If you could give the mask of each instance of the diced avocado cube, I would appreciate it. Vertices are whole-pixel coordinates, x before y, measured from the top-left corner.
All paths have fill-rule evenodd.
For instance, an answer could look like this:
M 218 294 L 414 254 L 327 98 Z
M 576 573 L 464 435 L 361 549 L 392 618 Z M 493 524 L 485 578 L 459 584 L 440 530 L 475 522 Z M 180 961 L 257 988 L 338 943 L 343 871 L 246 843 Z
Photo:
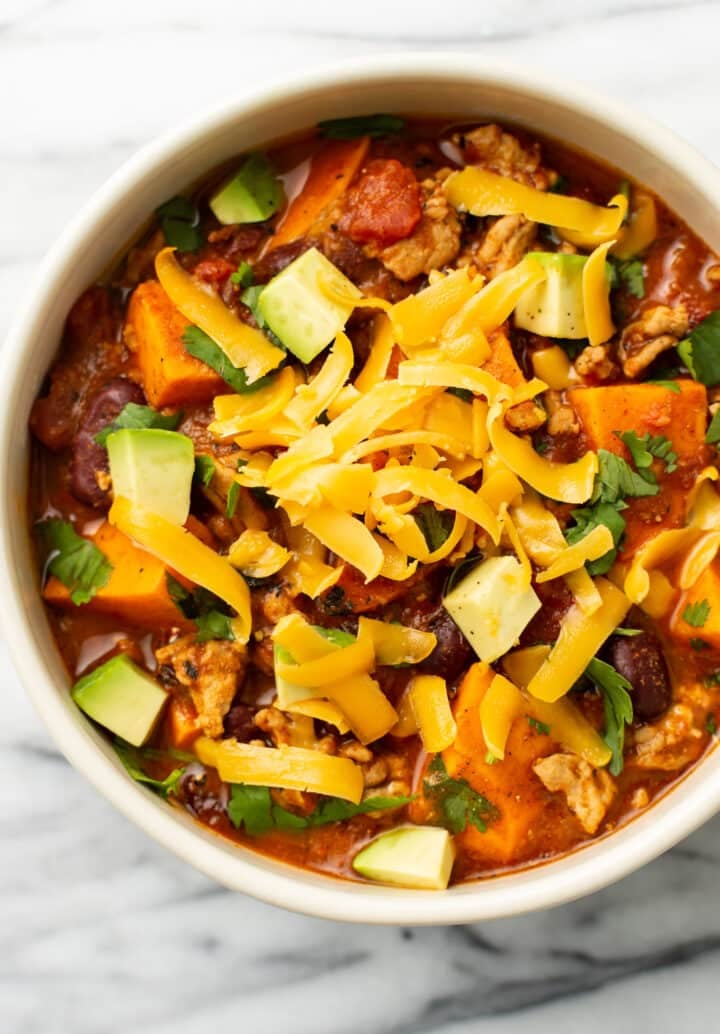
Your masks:
M 305 364 L 310 363 L 343 329 L 361 293 L 355 285 L 315 247 L 300 256 L 269 282 L 259 295 L 258 307 L 266 323 L 286 348 Z
M 79 679 L 72 688 L 72 699 L 88 716 L 111 732 L 135 746 L 140 746 L 146 741 L 153 729 L 167 699 L 167 694 L 150 676 L 146 674 L 124 654 L 119 654 Z
M 294 684 L 279 676 L 276 671 L 275 679 L 277 698 L 277 706 L 283 710 L 295 704 L 318 696 L 320 691 L 316 689 L 311 689 Z M 319 633 L 335 645 L 339 647 L 348 646 L 356 640 L 355 636 L 340 629 L 326 628 L 319 626 L 311 626 Z M 276 668 L 278 663 L 287 664 L 294 663 L 294 659 L 286 649 L 275 643 L 274 648 L 274 664 Z
M 527 257 L 536 261 L 544 267 L 547 275 L 545 280 L 524 292 L 515 307 L 515 324 L 519 327 L 545 337 L 572 339 L 581 339 L 587 337 L 584 313 L 583 290 L 583 271 L 587 258 L 581 255 L 539 252 L 531 252 Z
M 442 890 L 447 888 L 455 858 L 454 841 L 446 829 L 432 826 L 408 826 L 380 835 L 356 855 L 352 864 L 354 870 L 367 879 L 417 889 L 431 889 Z
M 522 565 L 513 556 L 501 556 L 487 559 L 469 572 L 443 600 L 444 607 L 461 630 L 481 660 L 489 664 L 502 656 L 516 643 L 521 633 L 540 608 L 541 603 L 532 586 L 526 584 Z
M 284 199 L 283 185 L 277 178 L 267 158 L 262 154 L 254 154 L 247 158 L 237 173 L 218 190 L 209 200 L 209 206 L 220 223 L 225 224 L 251 223 L 265 221 L 279 209 Z
M 174 524 L 183 525 L 188 518 L 191 487 L 194 471 L 194 448 L 190 438 L 180 433 L 158 429 L 123 429 L 109 435 L 106 442 L 114 495 L 123 497 Z

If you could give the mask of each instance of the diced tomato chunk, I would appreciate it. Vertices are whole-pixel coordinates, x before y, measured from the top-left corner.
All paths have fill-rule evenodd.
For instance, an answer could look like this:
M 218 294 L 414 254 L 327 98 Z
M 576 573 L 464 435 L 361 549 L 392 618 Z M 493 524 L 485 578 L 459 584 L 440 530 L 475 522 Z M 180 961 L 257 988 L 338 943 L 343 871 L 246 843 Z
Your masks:
M 383 160 L 378 159 L 368 163 L 356 185 L 350 189 L 346 210 L 340 223 L 340 229 L 354 241 L 360 243 L 375 242 L 384 246 L 410 236 L 421 218 L 420 187 L 412 170 L 395 159 Z
M 218 289 L 222 287 L 237 267 L 223 258 L 213 258 L 200 261 L 195 267 L 192 274 L 198 279 L 210 284 Z

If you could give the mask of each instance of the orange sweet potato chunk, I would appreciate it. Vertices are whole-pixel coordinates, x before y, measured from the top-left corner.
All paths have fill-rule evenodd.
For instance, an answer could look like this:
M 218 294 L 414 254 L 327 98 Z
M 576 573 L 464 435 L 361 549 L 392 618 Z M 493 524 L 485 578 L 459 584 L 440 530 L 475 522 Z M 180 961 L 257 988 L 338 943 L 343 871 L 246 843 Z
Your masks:
M 670 631 L 676 639 L 688 642 L 692 639 L 699 639 L 715 648 L 720 648 L 720 562 L 715 562 L 708 567 L 690 589 L 682 593 L 670 619 Z M 695 626 L 688 622 L 683 615 L 686 615 L 696 622 Z
M 134 545 L 129 538 L 105 521 L 92 536 L 92 540 L 114 566 L 109 580 L 85 606 L 91 612 L 116 616 L 131 625 L 149 626 L 153 625 L 191 627 L 169 596 L 166 581 L 166 567 L 162 562 Z M 74 610 L 68 589 L 55 577 L 51 577 L 43 589 L 44 599 L 54 606 Z
M 491 333 L 487 338 L 491 349 L 491 354 L 489 358 L 483 365 L 483 369 L 502 382 L 514 388 L 518 387 L 526 383 L 526 379 L 514 355 L 509 338 L 503 329 L 499 328 Z
M 216 395 L 228 390 L 227 385 L 210 367 L 187 353 L 181 338 L 189 323 L 172 303 L 158 281 L 146 281 L 136 288 L 130 300 L 125 328 L 125 338 L 129 348 L 135 352 L 146 396 L 150 404 L 156 408 L 207 403 Z
M 625 449 L 614 432 L 632 430 L 639 434 L 663 435 L 671 440 L 679 459 L 696 461 L 704 446 L 707 408 L 706 386 L 691 380 L 678 380 L 679 392 L 674 392 L 660 385 L 645 383 L 576 388 L 569 391 L 569 399 L 581 421 L 589 448 L 595 450 L 602 448 L 627 457 Z

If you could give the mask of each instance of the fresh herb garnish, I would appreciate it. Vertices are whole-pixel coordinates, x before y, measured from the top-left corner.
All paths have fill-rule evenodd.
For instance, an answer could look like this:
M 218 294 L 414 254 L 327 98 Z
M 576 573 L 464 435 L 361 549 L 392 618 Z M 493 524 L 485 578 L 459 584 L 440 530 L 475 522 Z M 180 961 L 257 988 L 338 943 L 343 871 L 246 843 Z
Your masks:
M 682 614 L 682 618 L 686 623 L 692 627 L 699 628 L 704 626 L 711 610 L 710 604 L 707 599 L 687 605 Z
M 425 502 L 416 507 L 412 514 L 425 539 L 428 549 L 432 552 L 441 547 L 448 537 L 452 528 L 452 515 L 450 511 L 439 512 L 431 502 Z
M 192 356 L 198 359 L 214 370 L 237 393 L 251 393 L 267 385 L 269 381 L 269 375 L 261 378 L 249 385 L 245 370 L 234 366 L 227 356 L 213 340 L 198 327 L 192 325 L 187 327 L 182 336 L 182 340 L 186 351 Z
M 243 827 L 248 835 L 254 836 L 263 834 L 274 828 L 285 830 L 298 830 L 325 825 L 373 812 L 400 808 L 412 801 L 412 797 L 372 797 L 356 805 L 338 798 L 324 798 L 310 815 L 303 816 L 293 813 L 274 802 L 269 787 L 253 787 L 242 784 L 232 784 L 227 809 L 228 815 L 235 828 Z
M 550 735 L 551 727 L 547 724 L 542 722 L 530 715 L 525 716 L 530 727 L 539 734 L 546 735 Z
M 614 630 L 613 635 L 618 635 L 626 637 L 634 637 L 643 634 L 643 631 L 640 629 L 635 629 L 624 627 L 618 627 Z
M 708 713 L 707 717 L 706 715 L 705 728 L 709 735 L 714 736 L 717 730 L 716 720 L 712 713 Z
M 239 482 L 233 481 L 229 488 L 226 503 L 225 514 L 228 519 L 232 519 L 235 513 L 239 499 L 240 487 Z
M 497 763 L 499 759 L 496 755 L 494 755 L 491 751 L 487 751 L 485 757 L 485 763 L 491 766 Z
M 457 563 L 451 570 L 446 581 L 443 592 L 443 596 L 447 596 L 450 591 L 482 560 L 482 554 L 476 551 L 473 551 Z
M 633 706 L 629 691 L 633 686 L 611 665 L 594 657 L 587 666 L 584 673 L 602 693 L 605 719 L 605 727 L 604 740 L 612 752 L 609 770 L 612 775 L 618 776 L 623 768 L 624 761 L 623 757 L 625 726 L 633 721 Z
M 540 439 L 533 442 L 533 447 L 535 451 L 538 455 L 542 455 L 546 454 L 549 450 L 550 446 L 550 442 L 546 439 Z
M 603 502 L 615 504 L 629 497 L 633 498 L 658 495 L 659 487 L 656 482 L 651 482 L 646 475 L 634 471 L 623 458 L 604 449 L 598 450 L 599 469 L 590 503 Z
M 570 513 L 576 523 L 565 530 L 565 537 L 569 545 L 577 543 L 596 527 L 602 525 L 606 526 L 612 534 L 614 546 L 603 556 L 586 564 L 587 571 L 593 577 L 607 573 L 615 562 L 617 551 L 626 527 L 626 522 L 618 510 L 625 508 L 626 504 L 619 500 L 614 503 L 599 502 L 589 507 L 575 509 Z
M 661 387 L 674 393 L 681 393 L 680 385 L 675 380 L 665 379 L 648 379 L 645 383 Z
M 197 207 L 189 200 L 180 196 L 176 196 L 158 207 L 156 211 L 167 244 L 181 251 L 195 251 L 203 245 L 204 239 L 199 227 L 200 219 Z
M 615 434 L 623 442 L 628 449 L 639 474 L 650 484 L 657 484 L 656 479 L 651 469 L 653 457 L 659 459 L 664 463 L 666 472 L 671 473 L 677 469 L 677 455 L 673 450 L 672 442 L 665 436 L 652 436 L 647 432 L 642 436 L 638 436 L 633 430 Z
M 209 455 L 203 454 L 198 454 L 195 458 L 195 476 L 200 483 L 205 487 L 209 486 L 213 478 L 215 471 L 215 465 L 213 460 Z
M 694 637 L 689 640 L 689 644 L 693 650 L 699 652 L 710 648 L 710 644 L 701 638 L 697 637 Z
M 703 680 L 703 684 L 707 687 L 717 686 L 720 685 L 720 670 L 717 670 L 704 676 Z
M 474 397 L 473 392 L 469 389 L 454 387 L 446 389 L 446 393 L 454 396 L 465 402 L 472 402 Z
M 469 824 L 481 832 L 486 832 L 487 824 L 498 816 L 498 811 L 490 801 L 473 789 L 464 778 L 457 779 L 449 776 L 442 757 L 439 753 L 429 765 L 424 783 L 424 795 L 430 799 L 435 808 L 439 822 L 454 834 L 463 832 Z
M 46 550 L 46 570 L 56 577 L 70 592 L 70 599 L 76 606 L 88 603 L 102 587 L 106 585 L 113 571 L 113 566 L 94 543 L 78 535 L 70 523 L 56 518 L 51 518 L 35 525 Z
M 713 415 L 706 434 L 705 440 L 707 444 L 717 444 L 720 440 L 720 408 Z
M 166 573 L 166 583 L 169 596 L 186 618 L 195 622 L 198 630 L 197 641 L 204 642 L 213 639 L 234 639 L 230 616 L 226 611 L 226 605 L 217 596 L 199 585 L 191 593 L 175 578 L 170 573 Z
M 254 281 L 254 275 L 252 267 L 247 261 L 243 261 L 239 265 L 236 271 L 230 277 L 231 282 L 244 288 L 250 287 Z
M 572 361 L 587 347 L 589 343 L 588 339 L 559 339 L 554 339 L 555 343 L 563 349 Z
M 405 120 L 398 116 L 387 114 L 375 114 L 371 115 L 323 120 L 317 124 L 322 136 L 332 139 L 348 140 L 363 136 L 378 137 L 401 132 L 405 125 Z
M 625 261 L 615 261 L 611 263 L 611 267 L 615 272 L 616 276 L 615 281 L 618 286 L 622 286 L 631 294 L 640 300 L 645 297 L 644 276 L 644 265 L 641 259 L 632 259 Z
M 549 193 L 563 194 L 567 193 L 570 183 L 568 178 L 563 175 L 558 175 L 555 181 L 548 189 Z
M 159 780 L 148 776 L 143 770 L 140 764 L 141 758 L 148 755 L 142 749 L 136 748 L 120 738 L 115 738 L 113 745 L 115 750 L 127 771 L 135 781 L 145 784 L 153 792 L 166 799 L 171 794 L 177 794 L 178 785 L 185 771 L 185 766 L 175 768 L 165 779 Z
M 270 328 L 260 308 L 259 303 L 260 296 L 266 285 L 253 285 L 245 288 L 241 295 L 241 300 L 244 305 L 249 308 L 258 327 L 273 344 L 285 351 L 285 345 Z
M 110 434 L 123 429 L 154 429 L 175 430 L 183 419 L 183 413 L 161 414 L 149 406 L 128 402 L 115 419 L 95 435 L 95 442 L 104 447 Z
M 720 383 L 720 309 L 709 315 L 696 326 L 685 340 L 677 346 L 678 354 L 694 379 L 708 386 L 712 386 Z

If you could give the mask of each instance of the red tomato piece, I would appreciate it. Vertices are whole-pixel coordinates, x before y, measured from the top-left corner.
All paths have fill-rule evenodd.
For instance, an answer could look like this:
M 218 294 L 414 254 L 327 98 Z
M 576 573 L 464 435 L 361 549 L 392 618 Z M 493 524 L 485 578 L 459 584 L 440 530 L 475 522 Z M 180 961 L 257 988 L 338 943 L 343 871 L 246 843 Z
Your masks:
M 420 187 L 412 170 L 395 159 L 379 160 L 372 161 L 365 167 L 357 184 L 350 189 L 345 213 L 340 222 L 340 229 L 354 241 L 360 243 L 374 242 L 385 246 L 410 236 L 420 220 L 422 213 L 420 198 Z

